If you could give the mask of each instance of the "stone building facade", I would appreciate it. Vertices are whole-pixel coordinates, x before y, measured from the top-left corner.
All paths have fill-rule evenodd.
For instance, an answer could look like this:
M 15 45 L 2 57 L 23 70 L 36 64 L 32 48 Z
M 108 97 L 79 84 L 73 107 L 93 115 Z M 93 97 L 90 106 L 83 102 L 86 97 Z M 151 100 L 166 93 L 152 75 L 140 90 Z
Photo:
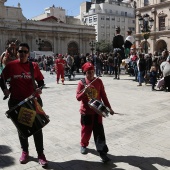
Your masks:
M 160 54 L 164 49 L 170 50 L 170 1 L 168 0 L 137 0 L 136 7 L 136 36 L 135 34 L 136 40 L 136 45 L 139 50 L 141 50 L 145 48 L 144 46 L 145 42 L 143 35 L 141 32 L 141 29 L 138 23 L 140 23 L 138 21 L 139 17 L 145 15 L 143 14 L 147 14 L 150 16 L 149 17 L 153 18 L 154 22 L 149 34 L 149 37 L 147 41 L 148 51 L 148 53 L 153 53 L 154 51 L 158 51 Z
M 22 11 L 19 3 L 17 7 L 13 7 L 5 6 L 4 4 L 7 0 L 0 0 L 0 54 L 4 51 L 9 41 L 13 41 L 18 40 L 18 42 L 27 42 L 30 46 L 30 51 L 36 51 L 40 50 L 45 51 L 52 51 L 55 53 L 61 53 L 63 54 L 68 53 L 73 54 L 80 53 L 84 53 L 90 52 L 90 48 L 89 43 L 90 41 L 95 40 L 96 35 L 95 34 L 95 28 L 91 26 L 77 25 L 73 24 L 69 24 L 58 22 L 57 18 L 53 16 L 48 17 L 42 20 L 43 21 L 28 20 L 23 16 Z M 41 43 L 36 43 L 40 41 L 41 39 Z

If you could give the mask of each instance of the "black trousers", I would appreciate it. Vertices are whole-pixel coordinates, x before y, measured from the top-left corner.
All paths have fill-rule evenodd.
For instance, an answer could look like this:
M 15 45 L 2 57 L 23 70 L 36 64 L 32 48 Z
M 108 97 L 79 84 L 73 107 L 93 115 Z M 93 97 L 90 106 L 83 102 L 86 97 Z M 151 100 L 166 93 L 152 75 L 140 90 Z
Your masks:
M 119 78 L 120 76 L 120 66 L 115 66 L 115 78 Z
M 164 76 L 164 80 L 165 88 L 168 88 L 168 92 L 170 92 L 170 75 L 165 77 Z
M 40 130 L 34 134 L 33 135 L 35 145 L 37 153 L 39 154 L 37 155 L 41 155 L 42 154 L 44 149 L 43 146 L 43 136 L 42 129 Z M 28 142 L 28 138 L 23 138 L 18 131 L 19 140 L 21 145 L 22 150 L 26 152 L 28 152 L 29 143 Z M 8 104 L 9 109 L 13 107 L 19 103 L 20 102 L 22 101 L 12 100 L 14 99 L 9 99 Z M 37 100 L 41 106 L 43 105 L 42 102 L 41 98 L 38 98 Z
M 83 140 L 82 142 L 88 140 L 86 139 L 90 139 L 91 133 L 90 131 L 93 131 L 94 140 L 96 147 L 97 151 L 101 154 L 103 153 L 107 153 L 108 152 L 108 148 L 106 144 L 105 133 L 104 134 L 104 129 L 101 119 L 103 118 L 100 118 L 98 114 L 92 115 L 83 115 L 82 113 L 81 118 L 81 123 L 83 130 L 84 128 L 87 130 L 80 132 L 83 133 L 82 136 L 86 136 Z

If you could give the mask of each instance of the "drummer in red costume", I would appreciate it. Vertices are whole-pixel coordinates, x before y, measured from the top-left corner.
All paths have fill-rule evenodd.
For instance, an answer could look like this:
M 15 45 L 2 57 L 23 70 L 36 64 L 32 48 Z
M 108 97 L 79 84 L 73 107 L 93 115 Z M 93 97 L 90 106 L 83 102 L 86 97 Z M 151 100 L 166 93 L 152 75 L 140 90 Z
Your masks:
M 76 97 L 78 101 L 81 101 L 80 111 L 81 115 L 81 153 L 83 154 L 87 154 L 88 150 L 87 151 L 87 146 L 88 146 L 92 131 L 93 131 L 94 139 L 97 151 L 98 151 L 103 162 L 107 162 L 110 160 L 107 156 L 108 148 L 106 144 L 104 129 L 102 121 L 102 116 L 93 111 L 88 105 L 89 100 L 93 98 L 101 101 L 102 100 L 106 107 L 110 108 L 110 114 L 113 116 L 114 112 L 111 107 L 106 94 L 104 86 L 102 80 L 98 78 L 94 81 L 93 80 L 95 79 L 94 74 L 94 67 L 92 63 L 88 62 L 82 66 L 82 70 L 85 74 L 85 78 L 83 83 L 83 81 L 79 81 L 77 89 L 77 92 Z M 84 85 L 84 84 L 86 84 L 86 89 Z M 89 86 L 87 85 L 91 83 Z
M 36 94 L 37 100 L 42 107 L 42 101 L 40 97 L 40 95 L 42 92 L 40 87 L 44 86 L 44 78 L 39 68 L 37 63 L 32 62 L 35 81 L 37 82 L 37 87 L 35 90 L 32 80 L 30 65 L 28 61 L 29 51 L 29 47 L 27 43 L 21 43 L 18 50 L 17 55 L 18 53 L 18 59 L 10 62 L 8 63 L 2 72 L 0 82 L 1 88 L 5 96 L 9 96 L 9 100 L 8 103 L 9 109 L 10 109 L 34 93 L 36 89 Z M 36 150 L 38 155 L 38 159 L 39 163 L 43 166 L 47 166 L 47 161 L 43 151 L 44 150 L 43 145 L 43 136 L 42 129 L 34 134 L 33 134 Z M 19 160 L 21 164 L 24 164 L 28 162 L 29 156 L 28 145 L 29 147 L 28 138 L 23 138 L 18 132 L 19 139 L 21 146 L 22 150 L 22 154 Z M 10 78 L 10 88 L 8 89 L 5 83 L 5 81 Z
M 64 70 L 66 62 L 62 57 L 62 54 L 59 54 L 58 57 L 55 62 L 56 66 L 57 81 L 57 84 L 59 84 L 59 81 L 61 75 L 61 79 L 63 86 L 64 84 Z

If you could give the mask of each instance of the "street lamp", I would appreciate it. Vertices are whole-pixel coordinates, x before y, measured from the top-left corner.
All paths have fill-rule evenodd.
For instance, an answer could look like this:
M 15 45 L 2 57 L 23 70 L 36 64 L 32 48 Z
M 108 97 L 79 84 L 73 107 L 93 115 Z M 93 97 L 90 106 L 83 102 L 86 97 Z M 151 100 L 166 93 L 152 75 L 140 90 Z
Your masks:
M 40 37 L 37 41 L 36 39 L 36 43 L 38 46 L 38 50 L 41 51 L 43 46 L 44 46 L 44 39 L 43 41 Z
M 94 48 L 96 44 L 96 42 L 92 40 L 89 44 L 91 48 L 92 54 L 93 57 L 93 52 L 95 48 Z
M 149 38 L 151 29 L 153 25 L 154 21 L 153 18 L 152 18 L 147 14 L 142 15 L 144 16 L 140 16 L 138 20 L 139 20 L 139 24 L 141 31 L 143 34 L 143 36 L 145 40 L 144 48 L 145 50 L 145 54 L 148 53 L 148 48 L 147 39 Z

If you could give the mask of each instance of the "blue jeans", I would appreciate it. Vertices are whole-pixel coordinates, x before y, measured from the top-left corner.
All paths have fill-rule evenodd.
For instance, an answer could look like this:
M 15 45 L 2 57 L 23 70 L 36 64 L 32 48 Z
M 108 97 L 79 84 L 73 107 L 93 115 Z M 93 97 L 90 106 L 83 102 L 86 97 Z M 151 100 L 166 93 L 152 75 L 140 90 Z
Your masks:
M 138 70 L 136 66 L 134 68 L 135 79 L 137 82 L 138 78 Z
M 138 78 L 139 84 L 140 84 L 144 82 L 144 71 L 138 71 Z
M 109 74 L 113 73 L 114 69 L 115 68 L 111 65 L 107 66 L 109 67 Z
M 102 74 L 101 70 L 101 66 L 100 65 L 96 65 L 96 76 L 98 76 Z

